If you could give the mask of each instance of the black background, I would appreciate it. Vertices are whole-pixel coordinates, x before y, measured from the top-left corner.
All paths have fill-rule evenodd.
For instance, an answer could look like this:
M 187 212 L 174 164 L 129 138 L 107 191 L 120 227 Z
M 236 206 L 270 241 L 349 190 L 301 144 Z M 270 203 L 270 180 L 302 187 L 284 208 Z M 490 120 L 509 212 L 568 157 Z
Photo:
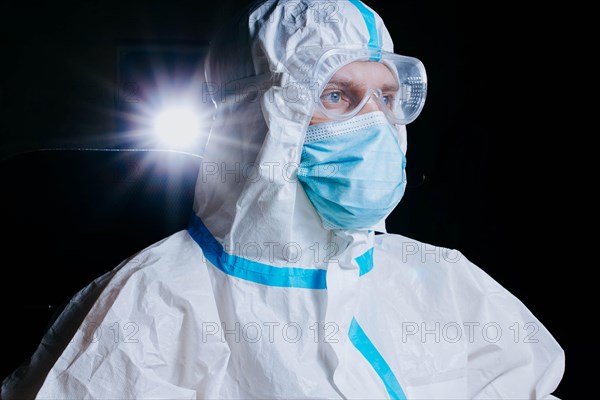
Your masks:
M 552 139 L 559 128 L 551 123 L 555 86 L 546 85 L 546 64 L 553 42 L 552 27 L 538 24 L 533 30 L 528 23 L 537 18 L 537 12 L 505 3 L 488 3 L 486 9 L 461 7 L 453 1 L 367 1 L 383 18 L 394 39 L 396 52 L 420 58 L 428 71 L 429 87 L 427 102 L 419 119 L 408 126 L 409 145 L 407 170 L 410 182 L 403 200 L 388 220 L 388 230 L 429 243 L 458 249 L 524 302 L 564 347 L 567 357 L 567 370 L 556 395 L 568 399 L 575 393 L 572 342 L 565 315 L 565 272 L 570 266 L 561 254 L 566 244 L 558 230 L 562 219 L 557 196 L 561 189 L 560 152 Z M 0 127 L 2 156 L 10 160 L 12 155 L 39 148 L 80 143 L 84 139 L 101 143 L 103 134 L 114 130 L 115 58 L 117 47 L 124 44 L 205 45 L 221 19 L 233 13 L 244 1 L 162 1 L 116 2 L 91 0 L 74 2 L 47 2 L 42 5 L 7 1 L 0 6 L 0 31 L 3 60 L 0 64 Z M 122 229 L 110 257 L 101 250 L 93 258 L 85 255 L 93 246 L 72 250 L 73 257 L 83 257 L 89 267 L 77 277 L 63 275 L 54 279 L 70 281 L 70 291 L 176 228 L 172 224 L 163 230 L 144 231 L 144 222 L 139 220 L 136 230 Z M 35 281 L 40 269 L 54 268 L 50 260 L 40 266 L 38 258 L 21 255 L 4 264 L 3 307 L 16 325 L 18 304 L 38 287 L 55 285 L 51 282 L 24 283 L 26 276 Z M 4 377 L 35 345 L 28 344 L 18 351 L 22 341 L 35 343 L 61 297 L 52 298 L 50 311 L 31 311 L 28 317 L 41 319 L 32 333 L 4 330 L 6 351 L 1 372 Z M 48 218 L 44 205 L 53 188 L 46 188 L 37 197 L 30 212 L 41 219 Z M 13 240 L 29 240 L 26 248 L 35 252 L 40 238 L 19 225 Z M 68 225 L 52 227 L 55 237 L 69 238 Z M 31 175 L 21 176 L 12 169 L 10 183 L 31 179 Z M 9 285 L 22 293 L 16 297 L 6 294 Z M 9 272 L 16 268 L 26 272 L 16 277 Z M 5 194 L 16 188 L 4 185 Z M 110 223 L 119 225 L 119 218 L 111 218 Z M 28 188 L 35 194 L 35 183 Z M 10 253 L 9 244 L 2 251 Z

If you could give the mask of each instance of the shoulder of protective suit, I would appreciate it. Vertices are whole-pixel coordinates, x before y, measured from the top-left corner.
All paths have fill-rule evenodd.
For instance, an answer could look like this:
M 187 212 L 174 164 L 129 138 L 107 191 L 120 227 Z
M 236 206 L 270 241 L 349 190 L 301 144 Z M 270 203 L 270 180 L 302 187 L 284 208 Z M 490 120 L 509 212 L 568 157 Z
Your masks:
M 375 253 L 400 257 L 403 265 L 420 265 L 432 263 L 439 265 L 446 264 L 455 264 L 461 262 L 469 262 L 466 258 L 463 253 L 458 250 L 440 246 L 424 242 L 398 234 L 391 234 L 376 235 L 375 239 Z
M 110 273 L 110 278 L 81 322 L 76 323 L 79 327 L 48 373 L 38 393 L 38 398 L 122 398 L 126 397 L 147 398 L 151 387 L 152 397 L 195 398 L 194 390 L 187 389 L 194 382 L 199 381 L 203 372 L 202 359 L 187 357 L 190 349 L 179 340 L 181 330 L 191 337 L 200 337 L 203 329 L 202 320 L 189 317 L 201 315 L 210 321 L 217 321 L 216 307 L 208 274 L 199 247 L 183 229 L 151 245 L 123 262 Z M 160 354 L 160 366 L 182 365 L 182 369 L 192 372 L 173 378 L 158 373 L 150 355 Z M 136 378 L 119 385 L 87 385 L 79 382 L 89 382 L 93 377 L 98 382 L 105 382 L 115 378 L 114 370 L 126 372 Z M 225 344 L 209 342 L 197 343 L 196 350 L 201 354 L 205 346 L 225 347 Z M 161 369 L 162 374 L 167 374 L 169 370 Z
M 156 302 L 156 298 L 164 297 L 165 293 L 175 301 L 177 296 L 185 291 L 186 286 L 194 285 L 201 286 L 202 279 L 196 280 L 183 277 L 195 269 L 196 273 L 201 274 L 203 268 L 197 268 L 202 259 L 199 255 L 200 250 L 185 231 L 179 231 L 151 245 L 130 257 L 83 288 L 70 300 L 45 334 L 40 345 L 27 363 L 22 365 L 3 381 L 0 391 L 0 398 L 7 399 L 34 398 L 55 362 L 64 370 L 73 360 L 73 355 L 90 343 L 94 343 L 101 338 L 101 332 L 110 333 L 117 323 L 119 327 L 132 327 L 120 316 L 139 315 L 149 308 L 150 304 L 165 305 L 165 301 Z M 94 333 L 93 340 L 81 341 L 82 331 L 84 335 Z M 120 315 L 111 317 L 110 313 Z
M 138 283 L 143 282 L 144 291 L 152 292 L 173 286 L 180 288 L 195 281 L 189 277 L 200 272 L 205 261 L 201 250 L 185 230 L 181 230 L 170 235 L 161 240 L 154 243 L 128 258 L 115 268 L 114 275 L 104 291 L 116 291 L 121 295 L 128 292 L 128 286 L 132 290 L 140 290 Z M 172 293 L 176 295 L 179 291 L 173 289 Z M 198 281 L 193 284 L 198 285 Z
M 377 235 L 373 255 L 373 270 L 364 276 L 366 284 L 362 288 L 366 298 L 377 298 L 382 315 L 394 315 L 405 325 L 420 331 L 422 335 L 414 335 L 418 341 L 430 334 L 439 323 L 440 329 L 459 326 L 464 334 L 466 359 L 468 363 L 468 398 L 555 398 L 550 395 L 556 388 L 564 372 L 565 352 L 539 319 L 516 297 L 483 270 L 469 260 L 459 251 L 424 243 L 398 235 Z
M 374 251 L 374 266 L 384 272 L 381 276 L 388 274 L 401 274 L 405 280 L 409 276 L 413 283 L 422 284 L 433 290 L 452 290 L 452 287 L 458 287 L 462 290 L 484 294 L 497 293 L 501 292 L 510 295 L 502 286 L 481 268 L 473 263 L 460 250 L 438 246 L 396 234 L 376 235 Z

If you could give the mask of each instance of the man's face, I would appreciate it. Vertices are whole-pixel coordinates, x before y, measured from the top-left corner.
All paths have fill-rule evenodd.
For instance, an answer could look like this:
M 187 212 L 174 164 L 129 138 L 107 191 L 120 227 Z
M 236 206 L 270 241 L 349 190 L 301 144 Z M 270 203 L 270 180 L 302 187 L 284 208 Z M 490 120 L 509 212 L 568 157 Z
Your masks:
M 345 114 L 357 108 L 367 95 L 369 98 L 357 115 L 375 111 L 382 111 L 383 107 L 391 108 L 399 90 L 399 85 L 392 71 L 383 63 L 372 61 L 355 61 L 343 67 L 335 73 L 326 86 L 320 96 L 320 102 L 328 112 L 338 114 Z M 312 116 L 310 125 L 331 121 L 332 120 L 318 110 Z

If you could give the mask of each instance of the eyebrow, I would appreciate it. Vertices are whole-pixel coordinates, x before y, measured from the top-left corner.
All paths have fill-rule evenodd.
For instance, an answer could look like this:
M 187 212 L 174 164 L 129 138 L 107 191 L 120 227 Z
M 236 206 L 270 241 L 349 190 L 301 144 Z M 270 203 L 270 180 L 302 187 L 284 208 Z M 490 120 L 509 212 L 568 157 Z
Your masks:
M 351 80 L 332 80 L 327 83 L 325 87 L 326 88 L 334 87 L 339 88 L 343 88 L 345 89 L 353 87 L 361 87 L 365 85 L 359 85 L 355 82 Z M 385 83 L 381 88 L 382 91 L 397 91 L 401 88 L 395 81 L 393 84 Z

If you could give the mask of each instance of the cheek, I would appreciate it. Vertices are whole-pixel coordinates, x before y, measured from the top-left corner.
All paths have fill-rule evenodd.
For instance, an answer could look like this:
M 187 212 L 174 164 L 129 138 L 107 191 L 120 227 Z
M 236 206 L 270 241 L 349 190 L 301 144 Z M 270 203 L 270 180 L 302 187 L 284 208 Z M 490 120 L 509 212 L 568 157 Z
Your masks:
M 312 125 L 327 122 L 331 121 L 330 119 L 324 116 L 317 113 L 315 113 L 312 117 L 309 123 L 309 125 Z

